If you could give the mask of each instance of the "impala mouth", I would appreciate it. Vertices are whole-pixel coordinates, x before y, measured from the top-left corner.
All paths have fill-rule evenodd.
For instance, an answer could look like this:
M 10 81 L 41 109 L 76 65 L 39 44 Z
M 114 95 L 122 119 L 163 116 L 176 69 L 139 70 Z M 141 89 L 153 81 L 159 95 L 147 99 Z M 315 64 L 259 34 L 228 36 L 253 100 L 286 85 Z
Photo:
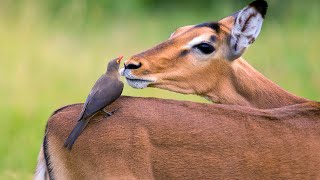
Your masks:
M 127 69 L 122 69 L 119 71 L 121 75 L 125 77 L 127 82 L 131 87 L 140 89 L 145 88 L 150 84 L 156 81 L 154 80 L 145 78 L 141 78 L 134 75 L 132 75 L 131 70 Z

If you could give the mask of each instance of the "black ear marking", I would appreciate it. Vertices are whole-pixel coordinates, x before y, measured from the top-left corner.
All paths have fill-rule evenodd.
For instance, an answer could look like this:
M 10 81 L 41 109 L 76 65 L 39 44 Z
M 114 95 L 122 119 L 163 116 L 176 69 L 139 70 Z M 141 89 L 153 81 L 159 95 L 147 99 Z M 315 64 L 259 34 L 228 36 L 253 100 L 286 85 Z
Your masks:
M 262 16 L 264 18 L 267 11 L 268 5 L 266 1 L 264 0 L 256 0 L 249 4 L 249 6 L 255 8 Z

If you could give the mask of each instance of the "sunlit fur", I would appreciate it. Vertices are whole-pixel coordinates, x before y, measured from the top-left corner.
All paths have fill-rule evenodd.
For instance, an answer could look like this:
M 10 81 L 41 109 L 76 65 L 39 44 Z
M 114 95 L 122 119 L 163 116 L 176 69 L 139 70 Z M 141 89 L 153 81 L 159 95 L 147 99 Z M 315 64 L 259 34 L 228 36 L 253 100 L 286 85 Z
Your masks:
M 209 179 L 318 179 L 320 175 L 320 103 L 311 102 L 271 109 L 259 109 L 242 106 L 197 103 L 162 99 L 130 97 L 121 97 L 106 110 L 120 108 L 114 115 L 107 118 L 101 113 L 94 117 L 71 151 L 66 150 L 62 145 L 77 121 L 82 105 L 73 105 L 58 111 L 49 119 L 46 132 L 50 165 L 52 169 L 51 176 L 58 180 L 89 179 Z

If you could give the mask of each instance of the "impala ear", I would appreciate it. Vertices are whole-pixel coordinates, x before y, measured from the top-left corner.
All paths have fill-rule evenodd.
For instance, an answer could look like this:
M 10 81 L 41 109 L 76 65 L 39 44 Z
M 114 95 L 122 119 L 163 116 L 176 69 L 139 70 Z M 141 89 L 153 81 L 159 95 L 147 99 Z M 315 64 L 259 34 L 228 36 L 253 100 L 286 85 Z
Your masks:
M 266 1 L 262 0 L 256 0 L 243 9 L 232 15 L 223 19 L 219 22 L 227 27 L 231 30 L 228 40 L 229 51 L 227 55 L 227 59 L 234 60 L 241 56 L 244 52 L 246 48 L 250 46 L 255 40 L 259 34 L 261 29 L 265 14 L 266 14 L 268 5 Z

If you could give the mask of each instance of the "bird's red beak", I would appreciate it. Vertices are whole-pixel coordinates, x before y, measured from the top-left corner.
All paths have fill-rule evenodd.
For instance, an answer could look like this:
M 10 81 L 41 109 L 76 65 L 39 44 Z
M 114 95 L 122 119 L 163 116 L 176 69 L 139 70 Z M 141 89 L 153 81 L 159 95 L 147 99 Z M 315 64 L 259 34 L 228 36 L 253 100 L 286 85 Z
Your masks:
M 118 65 L 121 61 L 123 57 L 123 55 L 120 55 L 117 60 Z

